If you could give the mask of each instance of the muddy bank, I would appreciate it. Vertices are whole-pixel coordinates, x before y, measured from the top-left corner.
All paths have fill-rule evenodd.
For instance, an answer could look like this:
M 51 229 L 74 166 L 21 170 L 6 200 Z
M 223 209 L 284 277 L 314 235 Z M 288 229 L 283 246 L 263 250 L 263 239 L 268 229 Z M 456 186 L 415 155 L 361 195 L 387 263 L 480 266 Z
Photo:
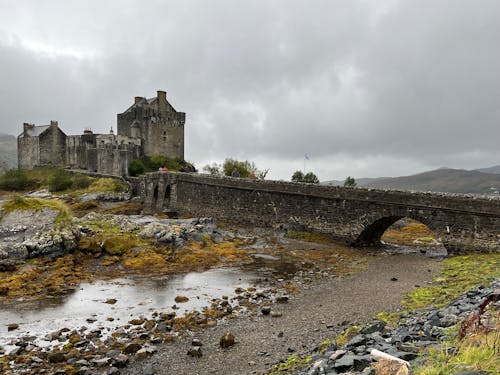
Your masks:
M 441 260 L 428 258 L 415 254 L 392 255 L 382 254 L 372 258 L 367 269 L 351 276 L 338 277 L 317 282 L 309 291 L 295 296 L 286 304 L 273 305 L 272 310 L 279 312 L 278 316 L 257 314 L 240 318 L 197 333 L 194 336 L 201 341 L 203 355 L 198 358 L 188 357 L 187 352 L 191 346 L 192 336 L 180 338 L 173 344 L 162 345 L 150 360 L 132 363 L 122 374 L 141 374 L 152 369 L 157 374 L 266 374 L 273 365 L 285 360 L 292 354 L 306 354 L 318 343 L 334 337 L 350 324 L 368 322 L 377 312 L 397 309 L 400 304 L 402 294 L 429 281 L 437 271 Z M 236 336 L 236 345 L 226 349 L 219 348 L 219 339 L 228 330 Z

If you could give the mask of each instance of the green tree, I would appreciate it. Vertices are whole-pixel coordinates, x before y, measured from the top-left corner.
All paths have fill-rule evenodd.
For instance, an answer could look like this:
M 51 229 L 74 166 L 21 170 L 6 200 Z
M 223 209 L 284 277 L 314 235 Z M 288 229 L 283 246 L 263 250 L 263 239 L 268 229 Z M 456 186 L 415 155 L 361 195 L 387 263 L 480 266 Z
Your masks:
M 212 175 L 221 175 L 221 167 L 220 165 L 216 163 L 211 163 L 213 164 L 208 164 L 203 167 L 203 171 L 204 171 Z
M 225 176 L 231 176 L 234 170 L 236 169 L 239 173 L 239 177 L 244 178 L 248 177 L 250 173 L 250 166 L 251 168 L 250 162 L 246 161 L 239 161 L 235 159 L 230 158 L 226 158 L 224 162 L 222 168 Z
M 316 184 L 320 182 L 319 181 L 318 177 L 312 172 L 308 172 L 308 173 L 304 175 L 303 171 L 298 170 L 292 175 L 291 182 L 310 183 Z
M 131 162 L 128 169 L 129 169 L 129 175 L 134 176 L 138 176 L 144 173 L 146 169 L 145 165 L 144 164 L 141 160 L 136 159 Z
M 298 170 L 292 175 L 291 180 L 293 182 L 298 182 L 296 183 L 303 182 L 304 182 L 304 175 L 302 171 Z
M 308 173 L 304 175 L 304 177 L 303 182 L 307 183 L 318 184 L 319 182 L 319 180 L 317 176 L 312 172 L 308 172 Z
M 347 187 L 356 187 L 357 185 L 357 183 L 354 177 L 349 176 L 345 179 L 344 184 L 344 186 Z

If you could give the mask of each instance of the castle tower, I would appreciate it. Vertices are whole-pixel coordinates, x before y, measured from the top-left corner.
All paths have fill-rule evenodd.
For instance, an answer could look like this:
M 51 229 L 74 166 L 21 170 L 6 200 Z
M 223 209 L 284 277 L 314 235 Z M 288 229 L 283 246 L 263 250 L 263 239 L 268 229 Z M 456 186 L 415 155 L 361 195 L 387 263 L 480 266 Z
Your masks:
M 134 138 L 140 138 L 144 156 L 150 157 L 156 154 L 171 158 L 177 158 L 184 159 L 184 135 L 185 113 L 176 111 L 167 99 L 167 93 L 158 89 L 156 97 L 150 98 L 146 98 L 138 96 L 134 98 L 134 103 L 124 112 L 117 115 L 118 135 Z

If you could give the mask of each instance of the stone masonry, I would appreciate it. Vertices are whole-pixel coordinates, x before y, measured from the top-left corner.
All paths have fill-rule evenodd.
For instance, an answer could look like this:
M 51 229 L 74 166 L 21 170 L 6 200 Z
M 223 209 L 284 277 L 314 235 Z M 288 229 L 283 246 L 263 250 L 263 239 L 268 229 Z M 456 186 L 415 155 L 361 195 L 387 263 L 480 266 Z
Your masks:
M 360 246 L 379 245 L 381 236 L 388 227 L 401 218 L 407 217 L 420 221 L 432 230 L 450 253 L 481 252 L 500 252 L 500 200 L 467 196 L 452 196 L 443 194 L 377 190 L 272 181 L 259 181 L 227 177 L 178 173 L 151 173 L 140 179 L 139 193 L 143 196 L 146 212 L 174 211 L 181 215 L 210 217 L 242 224 L 267 227 L 272 227 L 282 224 L 299 224 L 314 232 L 326 234 L 345 243 Z
M 94 134 L 89 128 L 81 135 L 66 135 L 58 126 L 57 121 L 51 121 L 49 125 L 37 126 L 25 123 L 23 127 L 23 131 L 18 137 L 18 164 L 20 168 L 31 169 L 37 166 L 53 165 L 85 170 L 98 173 L 124 176 L 128 174 L 128 167 L 133 160 L 158 154 L 166 157 L 184 159 L 184 133 L 185 113 L 176 111 L 167 100 L 165 91 L 158 91 L 156 97 L 148 99 L 141 97 L 136 97 L 134 103 L 124 112 L 117 115 L 117 136 L 111 130 L 109 134 Z

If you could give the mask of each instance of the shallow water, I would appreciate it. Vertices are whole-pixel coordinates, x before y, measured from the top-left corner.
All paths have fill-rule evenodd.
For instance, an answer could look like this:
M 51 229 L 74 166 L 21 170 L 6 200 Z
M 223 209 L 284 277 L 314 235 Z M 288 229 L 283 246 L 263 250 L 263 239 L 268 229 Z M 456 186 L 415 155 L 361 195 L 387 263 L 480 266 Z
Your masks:
M 150 318 L 153 311 L 164 312 L 173 311 L 172 306 L 177 305 L 177 314 L 198 310 L 209 305 L 212 298 L 220 298 L 224 295 L 233 295 L 236 287 L 247 288 L 257 278 L 256 274 L 233 268 L 219 268 L 200 273 L 195 272 L 154 279 L 117 279 L 110 281 L 99 281 L 92 283 L 83 283 L 73 293 L 57 299 L 48 299 L 30 302 L 15 302 L 8 305 L 0 305 L 0 345 L 6 345 L 17 337 L 28 335 L 38 336 L 37 344 L 43 345 L 43 336 L 62 328 L 77 329 L 83 326 L 90 328 L 105 327 L 106 331 L 126 324 L 130 319 L 142 316 Z M 175 303 L 174 298 L 179 295 L 187 296 L 190 300 L 185 303 Z M 20 324 L 18 329 L 8 333 L 7 326 L 10 322 Z M 114 305 L 105 302 L 112 298 L 117 300 Z M 107 321 L 109 317 L 115 318 L 113 322 Z M 89 323 L 88 318 L 97 320 Z

